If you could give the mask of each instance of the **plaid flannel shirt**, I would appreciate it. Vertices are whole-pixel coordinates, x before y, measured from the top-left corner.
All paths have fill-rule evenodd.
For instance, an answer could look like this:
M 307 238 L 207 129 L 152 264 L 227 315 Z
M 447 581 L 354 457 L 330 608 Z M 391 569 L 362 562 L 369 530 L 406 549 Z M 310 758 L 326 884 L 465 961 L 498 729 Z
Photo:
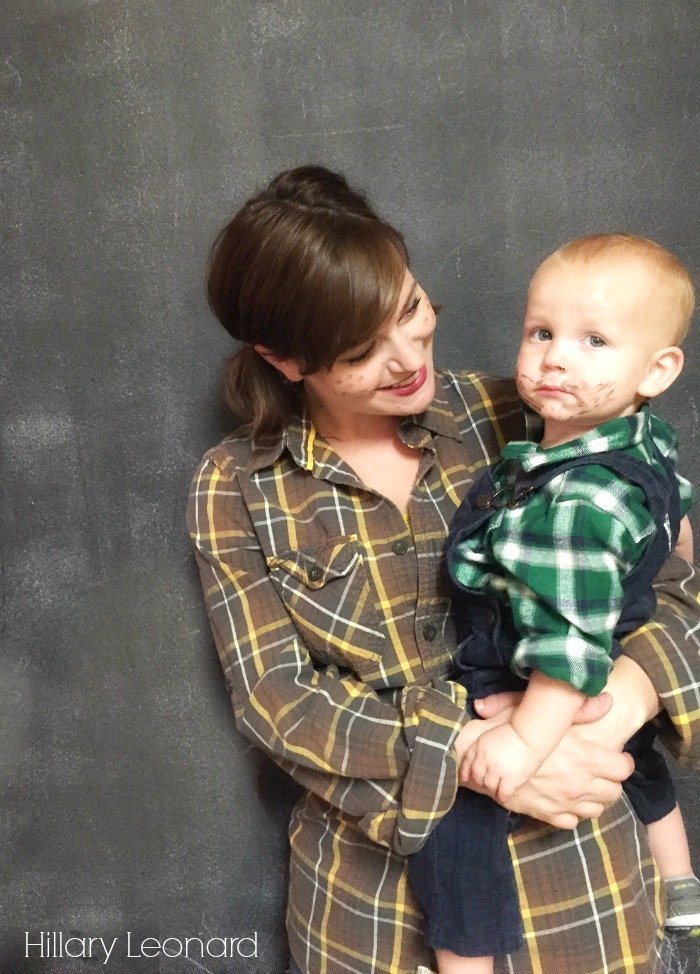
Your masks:
M 678 445 L 673 429 L 644 405 L 635 415 L 613 419 L 567 443 L 545 450 L 531 441 L 507 443 L 493 471 L 495 486 L 507 496 L 520 469 L 530 471 L 573 458 L 587 456 L 591 463 L 564 471 L 532 494 L 523 506 L 500 508 L 482 527 L 457 545 L 448 571 L 460 584 L 496 595 L 509 602 L 519 640 L 512 662 L 513 669 L 526 678 L 533 669 L 564 681 L 590 696 L 602 692 L 609 673 L 613 633 L 623 606 L 622 580 L 637 563 L 657 530 L 642 489 L 618 476 L 609 468 L 596 463 L 596 454 L 617 450 L 650 465 L 666 478 L 667 474 L 653 452 L 653 443 L 675 466 Z M 677 476 L 681 497 L 681 516 L 688 512 L 693 497 L 690 482 Z
M 417 966 L 434 961 L 423 940 L 423 921 L 406 881 L 405 856 L 418 848 L 454 800 L 458 781 L 453 741 L 465 721 L 463 689 L 445 679 L 455 645 L 443 552 L 449 520 L 477 473 L 496 458 L 507 440 L 531 435 L 512 381 L 444 372 L 433 405 L 422 415 L 402 422 L 400 436 L 422 456 L 409 506 L 410 528 L 394 504 L 365 487 L 304 418 L 293 419 L 281 437 L 255 442 L 242 429 L 205 455 L 192 481 L 187 522 L 195 547 L 209 617 L 239 729 L 307 789 L 292 813 L 287 929 L 294 958 L 308 974 L 414 974 Z M 513 839 L 514 859 L 528 946 L 512 958 L 497 960 L 498 971 L 585 974 L 615 970 L 652 971 L 661 905 L 659 885 L 644 836 L 623 799 L 596 821 L 583 823 L 576 832 L 559 832 L 534 821 Z M 699 701 L 688 670 L 699 648 L 697 635 L 688 636 L 698 604 L 695 575 L 682 586 L 669 580 L 655 621 L 633 637 L 627 650 L 648 673 L 666 705 L 670 742 L 690 761 Z

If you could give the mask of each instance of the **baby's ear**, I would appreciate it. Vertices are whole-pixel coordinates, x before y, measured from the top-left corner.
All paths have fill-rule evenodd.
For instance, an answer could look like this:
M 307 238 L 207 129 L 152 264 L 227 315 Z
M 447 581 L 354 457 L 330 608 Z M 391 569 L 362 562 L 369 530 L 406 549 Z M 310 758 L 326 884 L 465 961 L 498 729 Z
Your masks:
M 670 346 L 656 351 L 650 362 L 646 376 L 638 388 L 638 395 L 644 398 L 652 398 L 659 395 L 669 388 L 681 371 L 684 361 L 684 355 L 682 349 L 676 346 Z

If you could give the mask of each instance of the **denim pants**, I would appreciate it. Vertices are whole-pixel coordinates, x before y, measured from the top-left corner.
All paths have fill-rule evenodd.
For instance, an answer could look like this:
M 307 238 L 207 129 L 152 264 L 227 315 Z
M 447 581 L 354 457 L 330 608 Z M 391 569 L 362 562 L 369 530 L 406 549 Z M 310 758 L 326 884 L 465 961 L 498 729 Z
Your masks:
M 423 847 L 407 859 L 410 885 L 426 919 L 426 943 L 434 949 L 446 949 L 462 956 L 473 957 L 515 953 L 523 945 L 523 928 L 508 841 L 508 831 L 520 824 L 520 819 L 488 797 L 460 787 L 452 807 L 432 831 Z M 497 599 L 479 593 L 462 597 L 461 608 L 469 601 L 473 626 L 469 637 L 460 645 L 451 679 L 468 686 L 476 696 L 525 685 L 499 659 L 502 653 L 508 654 L 516 639 L 508 613 L 502 613 Z

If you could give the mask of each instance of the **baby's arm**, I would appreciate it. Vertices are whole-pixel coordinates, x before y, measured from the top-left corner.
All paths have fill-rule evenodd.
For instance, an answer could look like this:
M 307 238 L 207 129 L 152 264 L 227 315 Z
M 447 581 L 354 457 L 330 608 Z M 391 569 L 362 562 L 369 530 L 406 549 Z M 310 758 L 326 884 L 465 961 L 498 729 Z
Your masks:
M 681 521 L 678 539 L 676 544 L 675 553 L 687 561 L 692 563 L 694 555 L 694 551 L 692 527 L 687 514 Z
M 584 694 L 567 683 L 533 670 L 526 690 L 510 721 L 483 734 L 467 751 L 461 773 L 468 773 L 471 780 L 488 791 L 498 802 L 509 798 L 517 788 L 530 778 L 559 743 L 569 729 L 586 698 Z

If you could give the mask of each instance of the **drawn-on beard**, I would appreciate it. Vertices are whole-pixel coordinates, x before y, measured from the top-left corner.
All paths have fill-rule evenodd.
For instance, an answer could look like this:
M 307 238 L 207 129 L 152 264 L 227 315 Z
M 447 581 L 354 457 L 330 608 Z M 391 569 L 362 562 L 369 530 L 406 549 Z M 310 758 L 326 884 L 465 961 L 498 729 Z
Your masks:
M 574 396 L 581 410 L 577 415 L 583 417 L 598 410 L 613 398 L 616 390 L 616 383 L 611 380 L 606 382 L 590 384 L 579 382 L 564 381 L 555 385 L 561 390 Z M 537 392 L 541 387 L 549 384 L 544 378 L 534 379 L 522 372 L 517 372 L 516 381 L 519 394 L 526 403 L 537 412 L 536 399 Z M 581 402 L 581 398 L 585 401 L 585 405 Z

